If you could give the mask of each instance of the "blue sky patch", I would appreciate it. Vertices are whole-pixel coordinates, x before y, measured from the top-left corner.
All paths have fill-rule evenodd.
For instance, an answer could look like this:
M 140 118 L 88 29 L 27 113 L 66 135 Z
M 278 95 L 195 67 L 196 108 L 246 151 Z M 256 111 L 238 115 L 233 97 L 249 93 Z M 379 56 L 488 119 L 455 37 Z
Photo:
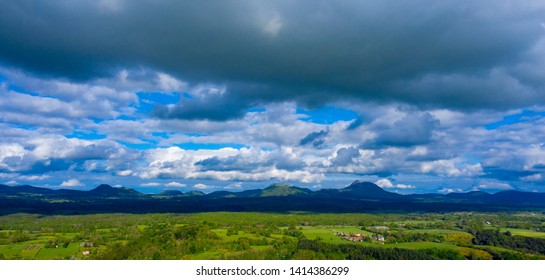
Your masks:
M 138 108 L 138 112 L 147 114 L 151 113 L 153 109 L 156 105 L 160 104 L 164 105 L 171 104 L 176 104 L 180 99 L 180 95 L 177 93 L 150 92 L 149 92 L 136 92 L 137 95 L 140 101 Z
M 37 94 L 37 93 L 26 90 L 22 87 L 17 85 L 10 84 L 8 80 L 8 90 L 22 94 L 26 94 L 32 96 L 41 96 Z M 49 96 L 44 96 L 47 97 Z
M 297 114 L 303 114 L 308 115 L 308 118 L 304 118 L 305 120 L 309 120 L 314 123 L 321 124 L 330 124 L 334 123 L 338 121 L 347 121 L 352 120 L 357 118 L 358 116 L 354 111 L 346 109 L 336 107 L 332 106 L 325 106 L 320 108 L 311 110 L 299 108 L 297 110 Z
M 96 140 L 105 139 L 107 136 L 103 134 L 100 134 L 94 131 L 92 132 L 76 131 L 78 130 L 74 131 L 70 134 L 65 136 L 68 138 L 75 138 L 87 140 Z
M 538 112 L 530 110 L 523 110 L 522 112 L 518 114 L 510 115 L 506 116 L 500 121 L 485 125 L 486 130 L 491 130 L 496 129 L 503 126 L 513 125 L 514 124 L 528 122 L 545 117 L 545 112 Z
M 165 132 L 154 132 L 153 131 L 152 136 L 159 137 L 166 139 L 169 138 L 169 133 Z
M 139 120 L 140 118 L 133 116 L 121 115 L 117 117 L 116 120 L 120 120 L 133 121 Z

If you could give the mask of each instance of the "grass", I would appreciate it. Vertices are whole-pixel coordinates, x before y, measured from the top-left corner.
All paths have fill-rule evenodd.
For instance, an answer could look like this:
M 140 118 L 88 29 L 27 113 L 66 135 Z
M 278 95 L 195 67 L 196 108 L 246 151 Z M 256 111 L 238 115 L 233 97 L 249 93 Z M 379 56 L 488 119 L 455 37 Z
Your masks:
M 6 256 L 14 256 L 21 255 L 21 252 L 24 245 L 16 244 L 12 244 L 14 245 L 0 245 L 0 254 Z
M 464 232 L 455 230 L 443 229 L 418 229 L 414 230 L 405 230 L 405 232 L 412 233 L 425 233 L 439 235 L 443 235 L 457 233 L 464 233 L 470 235 L 469 233 Z
M 426 242 L 406 242 L 408 243 L 388 244 L 383 245 L 386 248 L 394 248 L 413 249 L 417 250 L 426 249 L 442 249 L 453 250 L 458 252 L 464 256 L 468 256 L 471 255 L 475 258 L 480 259 L 486 259 L 490 260 L 493 257 L 487 252 L 482 250 L 458 246 L 453 244 L 446 243 Z
M 544 256 L 529 253 L 525 252 L 522 252 L 501 247 L 492 246 L 478 245 L 473 246 L 478 249 L 480 249 L 487 250 L 492 252 L 499 253 L 506 252 L 514 254 L 523 254 L 521 255 L 525 256 L 524 259 L 535 259 L 544 260 L 545 258 Z
M 9 245 L 0 245 L 0 251 L 6 258 L 25 259 L 84 259 L 83 250 L 88 250 L 78 246 L 82 239 L 91 240 L 96 237 L 102 245 L 94 248 L 92 254 L 100 255 L 108 245 L 118 242 L 126 245 L 132 237 L 137 237 L 149 227 L 160 224 L 182 227 L 186 225 L 204 225 L 218 236 L 218 239 L 210 237 L 208 251 L 197 254 L 175 256 L 184 259 L 226 259 L 271 257 L 277 248 L 281 244 L 297 245 L 297 237 L 284 235 L 280 232 L 294 226 L 301 231 L 306 238 L 332 244 L 351 244 L 361 246 L 418 250 L 435 249 L 453 250 L 469 258 L 489 259 L 491 255 L 483 249 L 493 252 L 516 252 L 505 248 L 474 247 L 471 241 L 473 236 L 467 232 L 453 229 L 456 220 L 472 219 L 478 222 L 488 220 L 489 214 L 475 214 L 421 215 L 327 214 L 307 214 L 227 213 L 221 213 L 124 215 L 118 214 L 101 214 L 86 216 L 48 216 L 22 215 L 0 216 L 0 244 L 7 244 L 12 241 L 11 233 L 22 231 L 30 240 Z M 434 242 L 406 242 L 381 244 L 377 242 L 352 242 L 337 236 L 336 232 L 357 234 L 374 235 L 373 225 L 384 225 L 392 228 L 383 234 L 389 243 L 397 237 L 396 233 L 426 233 L 443 237 L 426 239 Z M 545 219 L 544 215 L 525 222 L 518 228 L 499 228 L 492 225 L 485 227 L 499 229 L 503 232 L 508 230 L 514 235 L 545 238 L 545 233 L 524 229 L 531 226 L 538 227 Z M 72 241 L 67 248 L 43 248 L 49 241 L 59 239 Z M 269 230 L 269 225 L 274 233 L 267 237 L 254 232 L 261 232 L 265 229 Z M 241 228 L 236 235 L 227 235 L 228 229 Z M 517 218 L 509 225 L 518 226 L 521 219 Z M 369 231 L 363 230 L 357 225 L 366 225 Z M 282 239 L 290 239 L 291 243 L 280 241 Z M 509 216 L 504 216 L 502 221 L 508 221 Z M 251 239 L 243 243 L 241 238 Z M 443 216 L 450 219 L 436 219 Z M 405 223 L 405 228 L 397 226 Z M 531 255 L 540 258 L 545 256 Z M 270 244 L 257 246 L 257 244 Z
M 324 242 L 334 244 L 348 244 L 353 242 L 344 239 L 334 234 L 337 232 L 342 232 L 356 234 L 364 234 L 369 236 L 373 234 L 373 233 L 363 230 L 359 229 L 359 227 L 303 227 L 302 233 L 304 234 L 306 238 L 311 240 L 320 239 Z
M 440 249 L 451 249 L 456 250 L 462 247 L 447 243 L 425 242 L 405 242 L 403 243 L 396 243 L 384 244 L 385 249 L 386 248 L 394 248 L 415 249 L 431 249 L 435 248 Z
M 513 250 L 501 247 L 492 246 L 482 245 L 474 245 L 475 248 L 482 249 L 488 249 L 495 252 L 507 252 L 516 253 L 520 253 L 520 252 Z
M 525 229 L 505 228 L 501 228 L 500 231 L 503 232 L 510 231 L 512 235 L 516 235 L 528 237 L 539 238 L 545 238 L 545 232 L 538 232 Z
M 0 245 L 0 254 L 7 256 L 19 256 L 19 258 L 24 259 L 34 259 L 41 248 L 41 246 L 36 244 L 32 244 L 18 243 L 20 244 L 6 245 Z
M 330 229 L 326 229 L 315 228 L 311 229 L 303 229 L 302 232 L 306 238 L 311 240 L 320 239 L 325 242 L 329 243 L 338 244 L 344 244 L 348 242 L 350 242 L 349 241 L 342 239 L 334 234 L 334 231 Z
M 420 225 L 418 224 L 427 225 L 432 224 L 440 222 L 443 222 L 440 220 L 405 220 L 401 221 L 397 221 L 394 223 L 398 224 L 415 225 Z
M 344 239 L 339 236 L 335 235 L 336 232 L 342 232 L 356 234 L 364 234 L 370 236 L 374 233 L 359 229 L 359 227 L 305 227 L 302 231 L 306 238 L 312 240 L 319 239 L 323 242 L 333 244 L 357 244 L 352 241 Z M 366 246 L 382 246 L 381 244 L 369 242 L 358 242 L 359 245 Z
M 309 239 L 315 239 L 319 238 L 324 242 L 334 244 L 357 244 L 362 246 L 366 246 L 388 248 L 397 248 L 417 250 L 426 249 L 444 249 L 456 251 L 465 256 L 469 256 L 470 254 L 480 259 L 491 259 L 492 257 L 489 253 L 482 250 L 458 246 L 450 243 L 426 242 L 416 242 L 390 243 L 382 244 L 370 242 L 359 242 L 355 243 L 344 239 L 334 234 L 336 231 L 356 234 L 361 233 L 369 235 L 373 233 L 354 227 L 305 227 L 302 231 L 305 236 Z M 437 229 L 427 229 L 423 230 L 410 230 L 410 232 L 431 233 L 440 235 L 455 234 L 464 234 L 470 236 L 472 236 L 468 233 L 453 230 Z
M 80 250 L 79 244 L 74 243 L 70 243 L 66 248 L 61 247 L 57 248 L 42 248 L 38 253 L 35 258 L 39 260 L 64 259 L 73 257 L 80 257 L 76 255 L 79 253 L 79 248 Z

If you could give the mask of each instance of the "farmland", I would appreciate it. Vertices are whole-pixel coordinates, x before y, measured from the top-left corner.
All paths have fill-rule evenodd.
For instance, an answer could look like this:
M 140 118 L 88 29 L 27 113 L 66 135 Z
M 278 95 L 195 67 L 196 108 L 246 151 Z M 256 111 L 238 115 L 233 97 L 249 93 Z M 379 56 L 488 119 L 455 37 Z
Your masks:
M 144 259 L 404 259 L 545 259 L 545 214 L 536 212 L 506 213 L 482 213 L 466 212 L 442 214 L 433 213 L 403 214 L 342 214 L 298 213 L 251 213 L 211 212 L 190 214 L 104 214 L 52 216 L 29 214 L 17 214 L 0 216 L 0 259 Z

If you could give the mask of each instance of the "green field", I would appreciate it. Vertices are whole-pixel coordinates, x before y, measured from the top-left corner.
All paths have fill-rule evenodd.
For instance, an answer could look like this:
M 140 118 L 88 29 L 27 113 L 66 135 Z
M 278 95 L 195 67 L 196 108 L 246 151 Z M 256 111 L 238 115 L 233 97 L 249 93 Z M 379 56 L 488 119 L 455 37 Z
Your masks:
M 545 240 L 545 215 L 536 213 L 460 213 L 438 214 L 384 214 L 238 213 L 218 212 L 213 213 L 179 214 L 103 214 L 75 216 L 51 216 L 20 214 L 0 216 L 0 259 L 39 259 L 43 260 L 68 259 L 193 259 L 197 260 L 230 259 L 413 259 L 545 259 L 545 252 L 539 247 Z M 533 242 L 526 242 L 525 238 L 531 238 Z M 506 231 L 511 232 L 512 236 L 506 235 Z
M 364 230 L 362 230 L 357 227 L 302 227 L 301 233 L 302 232 L 306 238 L 313 240 L 319 239 L 324 242 L 336 244 L 348 244 L 353 242 L 341 238 L 334 233 L 338 232 L 342 232 L 356 234 L 361 234 L 372 235 L 372 233 Z
M 54 259 L 69 259 L 73 256 L 75 257 L 79 251 L 81 253 L 80 249 L 79 244 L 74 243 L 70 243 L 66 248 L 58 247 L 60 248 L 42 248 L 35 257 L 35 259 L 43 260 Z
M 443 235 L 455 233 L 459 233 L 462 232 L 458 230 L 440 229 L 419 229 L 415 230 L 406 230 L 406 232 L 415 233 L 426 233 L 430 234 Z
M 539 232 L 525 229 L 509 228 L 501 228 L 500 230 L 503 232 L 507 232 L 507 231 L 511 232 L 512 235 L 516 235 L 529 237 L 540 238 L 545 238 L 545 232 Z
M 14 256 L 15 259 L 35 259 L 36 256 L 40 249 L 40 245 L 24 244 L 11 244 L 9 245 L 0 245 L 0 254 L 6 256 Z

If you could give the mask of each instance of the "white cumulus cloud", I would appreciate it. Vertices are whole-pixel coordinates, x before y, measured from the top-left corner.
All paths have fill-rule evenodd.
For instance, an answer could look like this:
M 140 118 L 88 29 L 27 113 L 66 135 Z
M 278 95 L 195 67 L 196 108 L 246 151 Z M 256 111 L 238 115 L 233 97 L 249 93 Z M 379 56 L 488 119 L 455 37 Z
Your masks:
M 186 184 L 181 183 L 173 181 L 168 183 L 165 185 L 168 187 L 186 187 Z
M 62 182 L 60 186 L 63 187 L 79 187 L 86 186 L 78 180 L 76 179 L 69 179 L 69 180 Z

